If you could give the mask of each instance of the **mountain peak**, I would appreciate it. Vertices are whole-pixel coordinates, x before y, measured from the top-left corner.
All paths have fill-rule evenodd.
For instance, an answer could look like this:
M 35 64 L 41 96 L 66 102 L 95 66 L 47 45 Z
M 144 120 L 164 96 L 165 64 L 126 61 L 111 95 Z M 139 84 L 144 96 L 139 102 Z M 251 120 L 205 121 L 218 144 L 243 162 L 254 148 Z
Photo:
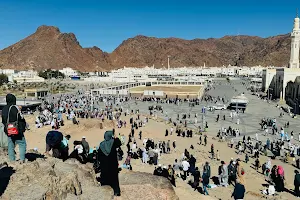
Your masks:
M 52 26 L 42 25 L 38 27 L 36 31 L 36 33 L 47 32 L 60 33 L 60 31 L 58 27 Z
M 123 66 L 137 67 L 150 66 L 167 66 L 167 60 L 166 58 L 169 54 L 172 58 L 170 62 L 172 67 L 195 66 L 201 66 L 205 63 L 211 67 L 227 65 L 238 66 L 254 66 L 258 65 L 267 66 L 284 66 L 288 63 L 290 50 L 290 39 L 289 35 L 282 35 L 266 38 L 251 36 L 225 36 L 221 38 L 198 39 L 188 40 L 177 38 L 158 38 L 151 36 L 138 35 L 123 41 L 113 52 L 109 54 L 96 47 L 86 48 L 82 48 L 73 33 L 61 33 L 58 27 L 44 25 L 37 28 L 36 32 L 28 37 L 0 51 L 0 66 L 7 68 L 20 70 L 28 68 L 28 66 L 35 66 L 35 70 L 49 69 L 47 68 L 60 69 L 67 66 L 80 71 L 109 70 Z

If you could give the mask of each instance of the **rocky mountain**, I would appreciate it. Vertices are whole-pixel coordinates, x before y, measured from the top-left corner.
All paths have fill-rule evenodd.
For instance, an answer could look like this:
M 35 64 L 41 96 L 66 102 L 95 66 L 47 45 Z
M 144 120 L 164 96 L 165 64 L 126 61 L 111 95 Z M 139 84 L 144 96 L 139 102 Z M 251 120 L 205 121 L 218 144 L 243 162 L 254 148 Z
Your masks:
M 50 26 L 40 26 L 35 33 L 13 45 L 0 51 L 0 64 L 1 68 L 28 69 L 34 69 L 38 70 L 51 68 L 52 69 L 61 69 L 65 67 L 70 67 L 82 71 L 100 70 L 105 70 L 109 69 L 110 65 L 107 65 L 106 54 L 98 48 L 82 48 L 73 33 L 61 33 L 58 28 Z
M 281 35 L 275 37 L 265 38 L 246 36 L 228 36 L 218 39 L 202 39 L 186 40 L 174 38 L 164 38 L 160 39 L 152 37 L 138 36 L 125 41 L 114 51 L 110 55 L 111 62 L 115 66 L 135 66 L 135 67 L 148 65 L 152 66 L 154 64 L 156 67 L 167 66 L 167 56 L 170 55 L 170 65 L 174 67 L 191 66 L 203 66 L 204 62 L 208 66 L 219 66 L 226 65 L 248 66 L 261 65 L 265 66 L 269 65 L 282 66 L 287 65 L 289 59 L 290 45 L 289 35 Z
M 217 39 L 212 38 L 204 39 L 185 40 L 176 38 L 159 38 L 142 36 L 138 36 L 126 40 L 111 53 L 103 52 L 99 47 L 85 48 L 81 47 L 76 37 L 73 33 L 61 33 L 58 28 L 50 26 L 40 26 L 35 33 L 13 45 L 0 51 L 0 68 L 29 69 L 34 69 L 38 70 L 50 68 L 55 69 L 60 69 L 64 67 L 69 67 L 82 71 L 105 71 L 125 66 L 130 67 L 142 67 L 146 66 L 167 67 L 167 56 L 170 56 L 170 63 L 172 67 L 195 66 L 203 66 L 204 62 L 208 66 L 236 65 L 241 66 L 250 66 L 259 65 L 266 66 L 270 65 L 279 66 L 284 66 L 288 64 L 290 49 L 290 38 L 288 34 L 266 38 L 262 38 L 253 36 L 227 36 Z

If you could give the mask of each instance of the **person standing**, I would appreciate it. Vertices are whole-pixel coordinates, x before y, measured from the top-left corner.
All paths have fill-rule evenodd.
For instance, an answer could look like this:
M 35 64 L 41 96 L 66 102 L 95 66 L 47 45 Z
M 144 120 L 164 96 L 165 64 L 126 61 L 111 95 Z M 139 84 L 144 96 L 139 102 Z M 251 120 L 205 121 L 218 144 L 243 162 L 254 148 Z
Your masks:
M 142 135 L 142 131 L 140 131 L 139 134 L 139 138 L 141 141 Z
M 300 183 L 300 175 L 298 170 L 293 171 L 295 172 L 294 183 L 295 190 L 294 188 L 295 195 L 296 197 L 300 197 L 300 193 L 299 189 Z
M 227 187 L 228 183 L 228 170 L 227 166 L 224 161 L 221 161 L 221 166 L 219 168 L 220 171 L 219 172 L 220 176 L 219 174 L 219 182 L 221 186 L 223 186 Z
M 218 149 L 216 153 L 217 161 L 220 161 L 220 153 Z
M 208 145 L 207 144 L 207 137 L 208 136 L 204 135 L 204 146 Z
M 175 153 L 176 151 L 176 140 L 174 140 L 173 142 L 173 146 Z
M 170 153 L 170 140 L 168 140 L 166 145 L 167 151 L 167 153 Z
M 214 159 L 214 145 L 212 143 L 211 148 L 211 159 Z
M 203 144 L 202 143 L 202 135 L 200 135 L 199 140 L 199 145 Z
M 208 191 L 207 190 L 209 182 L 209 177 L 207 173 L 205 172 L 203 172 L 202 178 L 201 178 L 203 186 L 203 191 L 204 195 L 209 195 Z
M 203 173 L 207 173 L 206 174 L 210 179 L 211 173 L 211 169 L 209 163 L 210 162 L 206 162 L 204 166 L 203 167 Z
M 86 141 L 86 137 L 84 135 L 82 138 L 82 142 L 81 140 L 82 144 L 83 148 L 84 146 L 85 155 L 88 156 L 90 150 L 89 145 L 90 144 Z
M 12 94 L 7 94 L 6 97 L 6 101 L 7 105 L 4 106 L 2 110 L 2 122 L 4 126 L 4 131 L 8 137 L 8 153 L 9 159 L 10 161 L 14 161 L 16 160 L 15 155 L 15 145 L 17 144 L 19 147 L 20 156 L 20 160 L 21 162 L 25 162 L 26 145 L 26 140 L 24 134 L 24 133 L 26 129 L 26 122 L 21 113 L 19 109 L 16 105 L 16 97 Z
M 228 180 L 229 178 L 228 183 L 229 185 L 233 183 L 232 182 L 234 183 L 233 186 L 236 185 L 236 177 L 237 179 L 236 173 L 237 175 L 236 167 L 236 163 L 235 161 L 231 161 L 228 167 L 229 176 Z
M 187 180 L 186 179 L 189 175 L 189 171 L 188 173 L 190 166 L 189 161 L 188 163 L 186 157 L 182 162 L 182 164 L 181 164 L 183 168 L 184 175 L 183 176 L 183 180 Z
M 118 138 L 114 138 L 113 131 L 106 131 L 104 135 L 104 141 L 101 142 L 100 145 L 98 152 L 98 158 L 101 164 L 100 166 L 101 168 L 101 174 L 100 181 L 101 185 L 109 185 L 113 188 L 115 197 L 116 196 L 121 196 L 121 193 L 119 183 L 118 172 L 119 174 L 117 155 L 117 148 L 120 148 L 121 144 L 121 142 Z

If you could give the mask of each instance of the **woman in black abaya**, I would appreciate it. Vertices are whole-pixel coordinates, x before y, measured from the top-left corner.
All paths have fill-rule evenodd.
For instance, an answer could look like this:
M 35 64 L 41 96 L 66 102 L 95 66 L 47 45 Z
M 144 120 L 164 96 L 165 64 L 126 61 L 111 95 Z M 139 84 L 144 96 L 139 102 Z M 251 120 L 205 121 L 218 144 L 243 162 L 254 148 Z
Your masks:
M 106 131 L 104 135 L 104 139 L 105 140 L 100 143 L 100 147 L 98 151 L 98 158 L 100 162 L 100 166 L 101 172 L 100 181 L 101 185 L 109 185 L 113 188 L 115 197 L 116 196 L 120 196 L 120 191 L 118 175 L 119 171 L 118 166 L 117 154 L 117 150 L 115 150 L 121 146 L 121 142 L 118 138 L 114 138 L 113 131 Z

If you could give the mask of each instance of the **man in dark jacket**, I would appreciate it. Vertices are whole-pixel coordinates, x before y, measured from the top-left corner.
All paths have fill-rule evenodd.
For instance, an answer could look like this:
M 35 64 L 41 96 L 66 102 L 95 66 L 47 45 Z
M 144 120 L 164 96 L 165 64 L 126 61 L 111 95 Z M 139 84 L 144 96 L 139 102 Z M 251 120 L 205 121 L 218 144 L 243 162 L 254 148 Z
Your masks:
M 63 134 L 56 128 L 59 128 L 55 125 L 53 128 L 55 129 L 50 131 L 49 131 L 46 136 L 46 151 L 45 155 L 49 155 L 49 153 L 52 149 L 52 156 L 56 158 L 61 158 L 66 156 L 63 156 L 63 151 L 64 147 L 62 145 L 63 138 Z
M 236 183 L 234 190 L 232 194 L 232 197 L 236 200 L 240 200 L 244 199 L 245 189 L 244 185 L 243 185 L 240 183 Z
M 4 130 L 5 132 L 8 136 L 8 154 L 9 158 L 12 162 L 16 160 L 15 155 L 15 145 L 17 144 L 19 147 L 20 157 L 20 161 L 23 162 L 25 161 L 26 145 L 26 141 L 24 135 L 24 134 L 26 127 L 26 122 L 21 113 L 16 105 L 16 97 L 12 94 L 7 94 L 6 99 L 6 101 L 7 105 L 3 107 L 2 112 L 2 122 L 4 125 Z M 17 126 L 18 134 L 12 135 L 8 134 L 7 126 L 8 122 L 17 124 Z

